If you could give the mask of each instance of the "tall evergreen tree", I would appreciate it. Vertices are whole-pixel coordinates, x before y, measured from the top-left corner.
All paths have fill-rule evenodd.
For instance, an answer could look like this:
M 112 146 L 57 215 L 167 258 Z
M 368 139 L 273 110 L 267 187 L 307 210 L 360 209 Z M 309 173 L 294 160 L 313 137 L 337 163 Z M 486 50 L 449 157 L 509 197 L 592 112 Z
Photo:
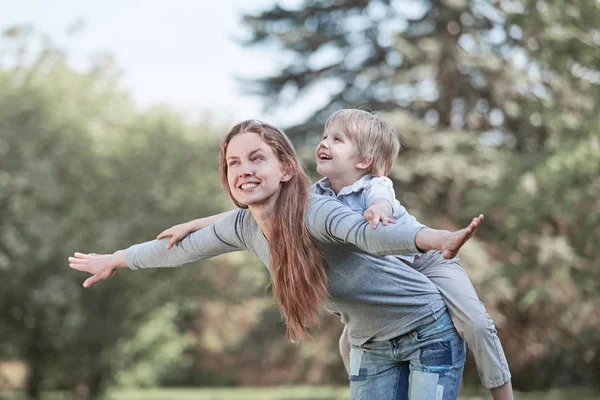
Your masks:
M 523 129 L 537 129 L 539 141 L 528 144 L 529 154 L 513 154 L 506 166 L 504 176 L 492 192 L 476 192 L 479 199 L 486 198 L 495 231 L 488 236 L 503 249 L 503 270 L 514 288 L 513 297 L 504 303 L 507 319 L 513 327 L 512 332 L 522 332 L 513 353 L 515 364 L 528 368 L 556 363 L 563 367 L 556 369 L 542 369 L 532 378 L 520 379 L 519 385 L 533 387 L 566 384 L 593 384 L 600 368 L 600 355 L 596 350 L 600 344 L 599 283 L 600 269 L 597 264 L 600 254 L 598 249 L 600 212 L 598 198 L 600 183 L 600 119 L 595 109 L 600 97 L 600 53 L 598 49 L 600 42 L 600 6 L 598 2 L 526 1 L 520 2 L 504 2 L 508 25 L 513 32 L 512 46 L 522 52 L 528 74 L 535 84 L 533 91 L 522 93 L 525 99 L 536 98 L 517 110 Z
M 281 50 L 281 67 L 276 75 L 248 83 L 248 88 L 252 93 L 264 96 L 268 106 L 295 104 L 295 100 L 314 89 L 327 90 L 330 94 L 325 105 L 315 110 L 313 115 L 304 123 L 289 130 L 294 135 L 313 133 L 334 110 L 345 107 L 362 106 L 379 111 L 406 109 L 418 118 L 422 118 L 432 125 L 480 132 L 501 124 L 507 95 L 516 96 L 516 88 L 510 86 L 521 74 L 511 64 L 513 57 L 506 35 L 506 20 L 496 1 L 480 0 L 406 1 L 374 0 L 315 1 L 307 0 L 294 9 L 287 9 L 277 5 L 259 14 L 246 16 L 245 21 L 252 34 L 247 44 L 270 44 Z M 504 133 L 519 135 L 518 131 L 507 126 Z
M 252 33 L 247 43 L 273 46 L 279 50 L 281 67 L 275 75 L 247 83 L 251 92 L 265 97 L 267 107 L 294 106 L 313 90 L 327 90 L 331 96 L 304 122 L 286 130 L 301 141 L 318 134 L 326 117 L 338 108 L 361 106 L 390 113 L 408 149 L 391 175 L 402 187 L 399 196 L 415 215 L 425 211 L 425 221 L 438 217 L 450 224 L 475 212 L 485 212 L 488 218 L 479 236 L 486 239 L 490 264 L 477 267 L 487 271 L 479 286 L 497 289 L 483 293 L 506 316 L 502 333 L 516 372 L 551 361 L 573 366 L 539 373 L 535 379 L 516 374 L 516 383 L 521 386 L 542 387 L 554 383 L 590 383 L 600 367 L 600 355 L 595 351 L 599 338 L 598 289 L 598 241 L 600 155 L 599 118 L 594 108 L 600 98 L 600 51 L 600 3 L 587 1 L 463 0 L 416 1 L 354 0 L 326 1 L 306 0 L 293 9 L 277 5 L 261 13 L 244 17 Z M 588 367 L 585 373 L 574 372 L 576 364 L 584 362 Z

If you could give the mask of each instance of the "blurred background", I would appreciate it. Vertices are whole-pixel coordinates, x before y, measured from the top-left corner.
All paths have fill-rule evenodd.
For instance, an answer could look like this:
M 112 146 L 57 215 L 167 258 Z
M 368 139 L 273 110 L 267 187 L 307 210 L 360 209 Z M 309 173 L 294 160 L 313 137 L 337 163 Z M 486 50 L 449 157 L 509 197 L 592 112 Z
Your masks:
M 347 399 L 347 380 L 337 347 L 341 324 L 325 314 L 313 340 L 299 345 L 288 344 L 281 318 L 267 289 L 267 270 L 251 253 L 235 253 L 178 269 L 119 273 L 112 279 L 85 291 L 81 286 L 85 275 L 69 269 L 67 259 L 74 251 L 107 252 L 152 239 L 167 226 L 233 208 L 219 182 L 217 167 L 218 141 L 237 120 L 259 118 L 282 127 L 292 137 L 315 181 L 313 150 L 328 115 L 341 108 L 359 107 L 382 112 L 395 124 L 405 146 L 391 174 L 398 198 L 423 224 L 455 230 L 480 212 L 487 217 L 477 236 L 460 252 L 464 265 L 495 322 L 510 363 L 518 399 L 600 399 L 600 246 L 600 118 L 596 106 L 600 96 L 600 0 L 284 0 L 157 1 L 107 0 L 101 2 L 0 0 L 0 399 L 30 398 L 201 399 Z M 490 398 L 481 388 L 473 361 L 467 360 L 462 399 Z

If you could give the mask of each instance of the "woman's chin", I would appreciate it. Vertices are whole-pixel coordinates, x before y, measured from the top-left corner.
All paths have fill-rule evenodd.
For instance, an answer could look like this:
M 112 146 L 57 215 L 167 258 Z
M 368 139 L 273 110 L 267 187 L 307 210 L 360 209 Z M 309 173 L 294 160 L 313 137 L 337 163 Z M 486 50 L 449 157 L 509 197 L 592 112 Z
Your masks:
M 264 196 L 258 195 L 260 194 L 246 193 L 239 193 L 235 196 L 234 196 L 237 201 L 250 207 L 251 206 L 257 205 L 261 204 L 265 200 Z

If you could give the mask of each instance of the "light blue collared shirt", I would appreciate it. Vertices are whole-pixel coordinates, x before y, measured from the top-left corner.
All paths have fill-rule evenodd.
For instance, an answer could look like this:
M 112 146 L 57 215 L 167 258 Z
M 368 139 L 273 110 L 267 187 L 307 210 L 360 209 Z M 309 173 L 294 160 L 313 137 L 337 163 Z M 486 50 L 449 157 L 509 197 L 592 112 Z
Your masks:
M 386 177 L 378 177 L 367 174 L 352 184 L 341 189 L 337 195 L 332 189 L 328 178 L 323 178 L 314 184 L 311 188 L 311 192 L 316 194 L 328 196 L 336 198 L 348 206 L 354 211 L 363 214 L 376 199 L 386 199 L 392 206 L 393 217 L 398 225 L 407 225 L 413 228 L 417 228 L 422 229 L 426 226 L 417 221 L 416 218 L 409 214 L 406 210 L 395 197 L 395 193 L 392 181 Z M 410 264 L 414 263 L 416 253 L 409 255 L 398 255 L 398 257 Z

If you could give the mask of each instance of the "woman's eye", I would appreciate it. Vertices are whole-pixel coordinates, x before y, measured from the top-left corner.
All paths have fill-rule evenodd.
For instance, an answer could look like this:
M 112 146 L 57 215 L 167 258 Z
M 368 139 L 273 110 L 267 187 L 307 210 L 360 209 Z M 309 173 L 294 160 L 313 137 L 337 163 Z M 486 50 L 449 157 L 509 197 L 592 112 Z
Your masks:
M 237 161 L 230 161 L 229 164 L 229 166 L 232 166 L 237 164 L 239 162 Z

